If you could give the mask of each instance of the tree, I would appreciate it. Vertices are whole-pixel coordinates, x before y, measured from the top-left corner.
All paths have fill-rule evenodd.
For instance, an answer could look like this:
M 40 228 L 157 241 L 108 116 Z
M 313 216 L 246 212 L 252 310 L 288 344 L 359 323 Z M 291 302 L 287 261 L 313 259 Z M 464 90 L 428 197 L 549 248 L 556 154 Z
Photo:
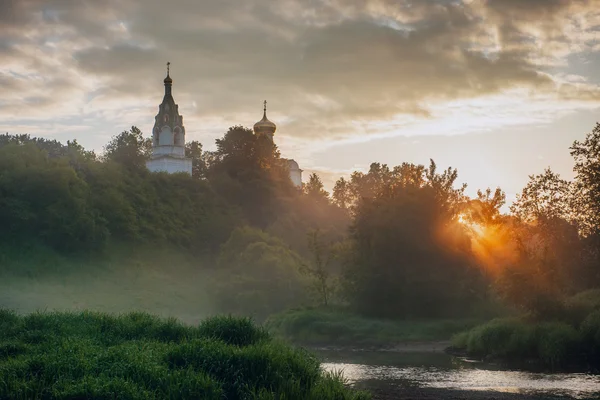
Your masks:
M 298 195 L 289 177 L 289 173 L 274 143 L 267 136 L 255 136 L 252 130 L 239 126 L 235 126 L 230 128 L 222 139 L 217 139 L 217 150 L 211 154 L 207 172 L 208 178 L 213 188 L 231 204 L 241 209 L 247 221 L 252 225 L 264 229 L 276 220 L 278 214 L 286 210 L 286 198 Z
M 308 244 L 312 257 L 311 263 L 302 263 L 301 271 L 309 277 L 312 281 L 312 286 L 316 294 L 319 305 L 327 307 L 329 305 L 334 294 L 335 288 L 329 268 L 335 256 L 333 247 L 322 242 L 320 231 L 318 229 L 312 231 L 307 234 L 308 238 Z
M 500 188 L 496 188 L 494 192 L 489 187 L 484 191 L 478 190 L 476 199 L 467 201 L 467 209 L 465 213 L 470 221 L 485 226 L 491 226 L 499 223 L 501 215 L 500 211 L 506 202 L 506 195 Z
M 305 194 L 313 201 L 320 204 L 329 204 L 329 194 L 324 188 L 324 186 L 320 178 L 316 173 L 312 173 L 309 178 L 309 181 L 303 185 L 303 189 Z
M 305 299 L 305 281 L 299 271 L 300 257 L 292 251 L 279 239 L 271 236 L 260 230 L 246 226 L 235 229 L 227 241 L 222 245 L 217 264 L 218 268 L 214 283 L 211 287 L 219 308 L 222 312 L 230 312 L 264 318 L 271 314 L 293 307 L 301 306 Z
M 575 194 L 573 203 L 581 225 L 580 227 L 585 235 L 600 235 L 600 123 L 597 123 L 592 132 L 588 134 L 583 142 L 575 141 L 570 149 L 575 162 L 574 169 L 575 175 Z
M 192 159 L 192 176 L 197 179 L 201 179 L 206 177 L 207 163 L 205 155 L 202 149 L 202 144 L 197 141 L 186 142 L 185 152 L 185 156 Z
M 150 138 L 144 138 L 140 129 L 134 126 L 128 131 L 124 131 L 118 135 L 113 137 L 111 141 L 104 147 L 104 157 L 106 160 L 113 161 L 133 170 L 141 170 L 146 168 L 145 164 L 152 152 L 152 142 Z
M 544 224 L 558 218 L 567 221 L 572 221 L 575 217 L 572 212 L 573 197 L 572 196 L 572 186 L 570 182 L 560 178 L 560 175 L 555 173 L 548 167 L 542 174 L 534 175 L 530 175 L 528 183 L 510 207 L 510 211 L 522 221 L 531 223 L 535 222 Z
M 347 180 L 342 177 L 336 183 L 333 189 L 333 203 L 342 209 L 347 210 L 350 206 L 352 197 L 350 184 Z
M 462 197 L 462 188 L 454 189 L 453 184 L 457 176 L 453 169 L 437 175 L 434 165 L 427 171 L 424 166 L 404 164 L 390 171 L 387 167 L 374 164 L 369 173 L 354 179 L 363 195 L 358 200 L 354 210 L 354 219 L 351 230 L 351 238 L 354 243 L 351 260 L 346 270 L 345 281 L 349 299 L 359 311 L 368 315 L 384 317 L 428 317 L 448 315 L 465 308 L 471 299 L 479 295 L 481 274 L 474 268 L 468 243 L 461 246 L 449 247 L 439 232 L 454 220 L 458 211 L 456 201 Z

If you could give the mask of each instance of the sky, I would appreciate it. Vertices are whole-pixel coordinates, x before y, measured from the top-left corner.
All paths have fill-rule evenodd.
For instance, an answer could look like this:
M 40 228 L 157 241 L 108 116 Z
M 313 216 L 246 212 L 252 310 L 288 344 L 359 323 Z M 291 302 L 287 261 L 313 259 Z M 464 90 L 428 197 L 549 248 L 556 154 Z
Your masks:
M 23 133 L 66 141 L 72 139 L 99 153 L 110 138 L 135 124 L 149 135 L 162 98 L 166 63 L 170 61 L 174 97 L 184 118 L 187 140 L 199 140 L 208 151 L 215 148 L 214 141 L 235 124 L 250 127 L 262 117 L 263 100 L 268 100 L 268 117 L 279 126 L 274 138 L 284 157 L 297 159 L 305 173 L 318 172 L 329 189 L 335 180 L 356 170 L 366 171 L 371 161 L 395 166 L 405 162 L 426 164 L 433 158 L 440 168 L 458 167 L 459 181 L 467 183 L 470 195 L 478 189 L 502 187 L 510 202 L 526 183 L 529 176 L 550 167 L 567 179 L 573 177 L 569 146 L 589 133 L 600 119 L 600 0 L 88 0 L 0 0 L 0 132 Z

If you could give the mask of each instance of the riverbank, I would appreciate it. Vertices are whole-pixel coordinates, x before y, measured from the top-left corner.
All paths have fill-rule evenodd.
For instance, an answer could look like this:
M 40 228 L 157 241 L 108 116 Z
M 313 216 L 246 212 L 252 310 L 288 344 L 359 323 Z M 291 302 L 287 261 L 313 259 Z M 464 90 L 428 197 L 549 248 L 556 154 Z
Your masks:
M 399 343 L 394 345 L 382 346 L 374 346 L 370 347 L 366 346 L 361 347 L 330 345 L 321 345 L 305 346 L 307 349 L 315 351 L 340 351 L 363 352 L 383 352 L 406 353 L 445 353 L 452 346 L 452 341 L 446 340 L 441 341 L 414 341 Z
M 264 325 L 269 332 L 297 345 L 314 348 L 343 348 L 359 350 L 416 351 L 435 349 L 435 351 L 443 350 L 440 346 L 448 347 L 450 339 L 456 334 L 470 329 L 484 322 L 486 319 L 476 318 L 421 320 L 387 320 L 363 317 L 341 309 L 297 309 L 274 315 L 270 317 L 265 321 Z

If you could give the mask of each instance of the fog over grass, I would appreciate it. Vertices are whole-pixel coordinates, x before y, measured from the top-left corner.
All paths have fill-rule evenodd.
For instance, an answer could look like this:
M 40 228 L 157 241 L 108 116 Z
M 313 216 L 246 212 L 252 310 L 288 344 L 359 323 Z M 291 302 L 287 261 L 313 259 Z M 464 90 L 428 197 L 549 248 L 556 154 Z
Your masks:
M 196 324 L 207 316 L 215 314 L 214 307 L 206 290 L 210 277 L 210 272 L 173 251 L 140 251 L 128 256 L 122 254 L 95 261 L 77 260 L 63 260 L 52 253 L 23 255 L 19 261 L 14 260 L 8 265 L 21 268 L 0 273 L 0 308 L 10 309 L 20 313 L 28 313 L 36 311 L 75 311 L 88 310 L 115 313 L 135 311 L 144 311 L 166 317 L 175 317 L 188 324 Z M 41 271 L 50 265 L 50 271 Z M 40 248 L 39 253 L 46 252 Z

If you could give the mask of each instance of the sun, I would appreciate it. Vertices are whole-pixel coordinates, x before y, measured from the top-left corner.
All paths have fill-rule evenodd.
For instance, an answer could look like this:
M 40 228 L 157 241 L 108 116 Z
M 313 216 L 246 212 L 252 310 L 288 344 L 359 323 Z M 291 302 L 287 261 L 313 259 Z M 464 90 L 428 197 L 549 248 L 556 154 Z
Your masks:
M 480 237 L 485 235 L 485 227 L 482 225 L 474 222 L 467 219 L 465 215 L 461 214 L 458 218 L 458 223 L 462 224 L 463 225 L 473 234 Z

